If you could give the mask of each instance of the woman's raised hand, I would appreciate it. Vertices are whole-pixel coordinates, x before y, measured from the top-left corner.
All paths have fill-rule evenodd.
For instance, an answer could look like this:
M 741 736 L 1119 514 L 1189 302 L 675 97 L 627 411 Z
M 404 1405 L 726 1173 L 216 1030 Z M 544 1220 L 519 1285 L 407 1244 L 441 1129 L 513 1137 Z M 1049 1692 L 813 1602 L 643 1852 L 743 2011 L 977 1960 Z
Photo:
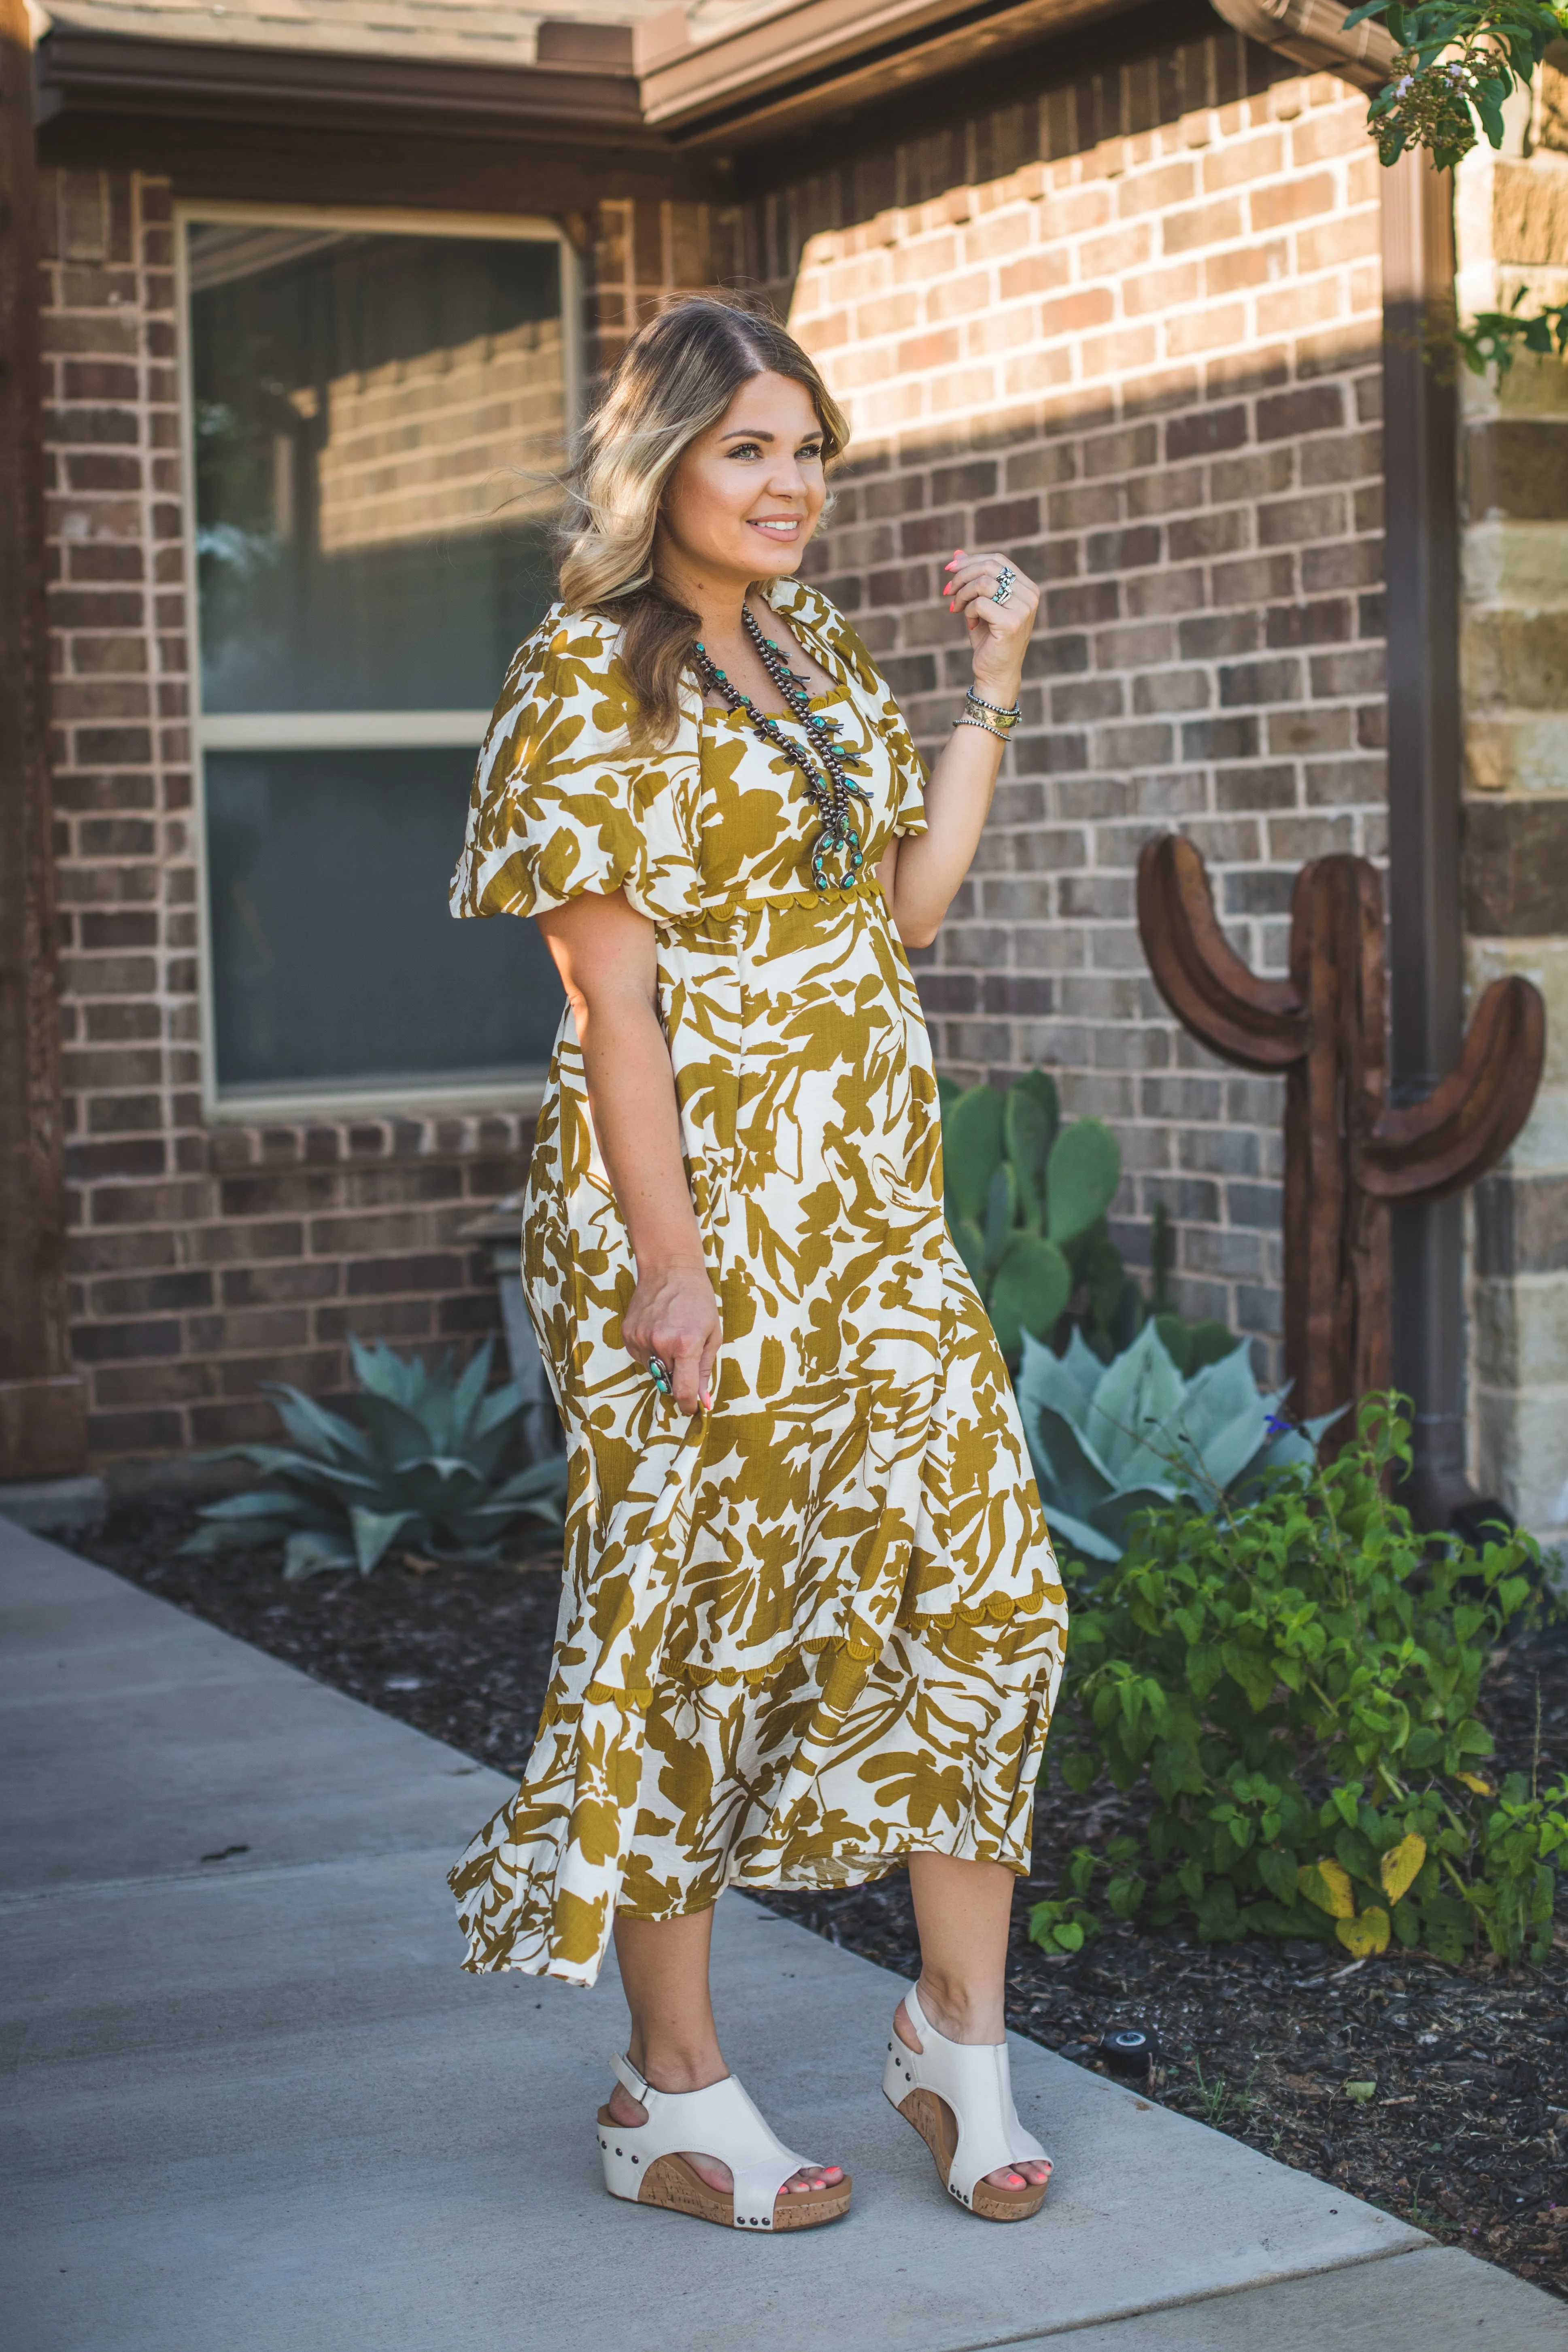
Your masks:
M 705 1266 L 674 1267 L 639 1277 L 632 1301 L 623 1319 L 623 1338 L 627 1349 L 645 1368 L 656 1354 L 668 1370 L 676 1404 L 687 1414 L 710 1410 L 714 1370 L 722 1333 L 717 1303 Z
M 947 565 L 945 589 L 951 609 L 963 614 L 970 636 L 975 689 L 985 698 L 1009 708 L 1015 702 L 1021 681 L 1024 657 L 1037 612 L 1040 593 L 1031 579 L 998 551 L 971 553 L 959 550 Z M 1005 589 L 1002 602 L 995 601 L 998 587 Z

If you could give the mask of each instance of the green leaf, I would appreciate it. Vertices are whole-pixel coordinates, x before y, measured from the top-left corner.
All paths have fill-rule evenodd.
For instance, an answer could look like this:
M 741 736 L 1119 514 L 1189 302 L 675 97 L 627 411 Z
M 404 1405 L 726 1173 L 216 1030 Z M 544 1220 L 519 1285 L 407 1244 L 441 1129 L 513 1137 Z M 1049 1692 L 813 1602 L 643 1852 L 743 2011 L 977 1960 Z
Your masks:
M 1004 1146 L 1017 1183 L 1020 1208 L 1030 1231 L 1038 1232 L 1043 1226 L 1046 1166 L 1057 1126 L 1035 1090 L 1025 1083 L 1012 1086 L 1004 1101 Z
M 963 1092 L 943 1117 L 942 1140 L 944 1181 L 960 1217 L 982 1223 L 991 1180 L 1003 1157 L 1004 1101 L 1001 1094 L 983 1084 Z
M 1005 1253 L 1016 1223 L 1019 1203 L 1018 1180 L 1010 1163 L 1004 1161 L 996 1168 L 987 1191 L 984 1228 L 985 1265 L 989 1272 L 994 1273 Z
M 357 1566 L 356 1555 L 343 1541 L 316 1531 L 300 1531 L 290 1536 L 285 1548 L 284 1578 L 289 1581 L 298 1581 L 326 1570 L 352 1570 Z
M 1016 1361 L 1025 1331 L 1041 1341 L 1047 1339 L 1068 1306 L 1072 1278 L 1066 1262 L 1056 1246 L 1037 1234 L 1022 1234 L 1014 1236 L 997 1269 L 988 1307 L 1005 1359 Z
M 1261 1847 L 1257 1853 L 1257 1864 L 1259 1874 L 1269 1893 L 1287 1907 L 1293 1907 L 1298 1895 L 1298 1865 L 1292 1854 L 1269 1847 Z
M 1097 1118 L 1088 1118 L 1074 1121 L 1058 1135 L 1047 1161 L 1047 1235 L 1058 1245 L 1082 1234 L 1104 1215 L 1119 1186 L 1121 1172 L 1121 1153 L 1112 1131 Z
M 407 1509 L 387 1514 L 373 1513 L 356 1506 L 350 1510 L 350 1519 L 358 1567 L 362 1574 L 370 1574 L 398 1534 L 416 1518 L 416 1513 Z
M 1152 1318 L 1154 1329 L 1173 1363 L 1184 1379 L 1190 1378 L 1193 1370 L 1193 1328 L 1173 1311 L 1157 1315 Z
M 986 1281 L 986 1267 L 984 1238 L 978 1225 L 972 1219 L 962 1217 L 951 1224 L 952 1239 L 966 1269 L 984 1297 Z

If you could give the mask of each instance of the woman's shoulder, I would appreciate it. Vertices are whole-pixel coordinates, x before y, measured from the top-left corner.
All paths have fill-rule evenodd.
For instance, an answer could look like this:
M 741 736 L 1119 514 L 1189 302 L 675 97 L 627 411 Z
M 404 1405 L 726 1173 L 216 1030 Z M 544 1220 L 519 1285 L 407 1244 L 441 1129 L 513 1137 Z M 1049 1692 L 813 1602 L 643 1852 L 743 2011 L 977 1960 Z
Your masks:
M 571 609 L 556 599 L 517 647 L 507 668 L 502 695 L 515 697 L 517 689 L 532 690 L 547 677 L 557 690 L 569 690 L 575 680 L 591 678 L 598 684 L 607 677 L 620 646 L 620 625 L 601 614 Z
M 489 732 L 495 745 L 511 737 L 526 716 L 525 732 L 532 740 L 558 736 L 562 725 L 584 740 L 578 748 L 586 752 L 591 740 L 600 750 L 614 742 L 624 746 L 635 703 L 618 657 L 621 633 L 619 624 L 599 614 L 576 610 L 554 602 L 513 654 L 498 698 Z

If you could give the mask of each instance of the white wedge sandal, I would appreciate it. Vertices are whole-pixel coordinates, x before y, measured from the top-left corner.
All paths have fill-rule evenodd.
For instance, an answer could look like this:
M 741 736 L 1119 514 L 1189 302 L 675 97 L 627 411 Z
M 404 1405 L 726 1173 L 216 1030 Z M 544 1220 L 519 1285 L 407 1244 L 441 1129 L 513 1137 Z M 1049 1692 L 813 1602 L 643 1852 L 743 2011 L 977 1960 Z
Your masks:
M 778 2139 L 733 2075 L 694 2092 L 665 2095 L 649 2085 L 627 2058 L 616 2055 L 613 2062 L 618 2081 L 647 2112 L 645 2124 L 627 2126 L 615 2121 L 607 2104 L 597 2111 L 597 2128 L 606 2188 L 614 2197 L 689 2214 L 727 2227 L 762 2231 L 809 2229 L 834 2221 L 848 2210 L 852 2183 L 848 2176 L 819 2189 L 784 2194 L 784 2184 L 808 2163 Z M 727 2165 L 733 2178 L 733 2193 L 712 2189 L 685 2158 L 687 2149 Z
M 1031 2217 L 1044 2201 L 1048 2183 L 1026 2183 L 1017 2190 L 1000 2188 L 987 2181 L 986 2174 L 1030 2160 L 1050 2164 L 1045 2151 L 1019 2122 L 1011 2092 L 1008 2046 L 960 2044 L 939 2033 L 923 2015 L 914 1986 L 903 1995 L 904 2011 L 923 2048 L 913 2051 L 893 2032 L 882 2083 L 885 2095 L 927 2143 L 944 2187 L 954 2200 L 980 2216 L 995 2221 L 1017 2221 Z

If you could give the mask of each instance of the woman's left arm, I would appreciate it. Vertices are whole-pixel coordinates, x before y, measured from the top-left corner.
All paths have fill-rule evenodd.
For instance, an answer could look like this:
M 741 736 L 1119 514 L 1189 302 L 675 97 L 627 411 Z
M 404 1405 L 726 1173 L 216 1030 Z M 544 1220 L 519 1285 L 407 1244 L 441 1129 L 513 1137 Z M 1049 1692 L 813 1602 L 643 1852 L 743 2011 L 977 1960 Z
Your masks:
M 1005 741 L 979 726 L 956 726 L 931 773 L 925 799 L 926 831 L 891 841 L 877 869 L 900 939 L 908 948 L 930 946 L 973 858 L 993 797 Z M 1013 587 L 1005 604 L 996 604 L 993 593 L 1007 559 L 997 553 L 959 553 L 948 566 L 950 608 L 963 614 L 972 646 L 973 692 L 987 703 L 1009 710 L 1017 701 L 1024 660 L 1038 606 L 1038 590 L 1016 566 L 1009 565 Z

